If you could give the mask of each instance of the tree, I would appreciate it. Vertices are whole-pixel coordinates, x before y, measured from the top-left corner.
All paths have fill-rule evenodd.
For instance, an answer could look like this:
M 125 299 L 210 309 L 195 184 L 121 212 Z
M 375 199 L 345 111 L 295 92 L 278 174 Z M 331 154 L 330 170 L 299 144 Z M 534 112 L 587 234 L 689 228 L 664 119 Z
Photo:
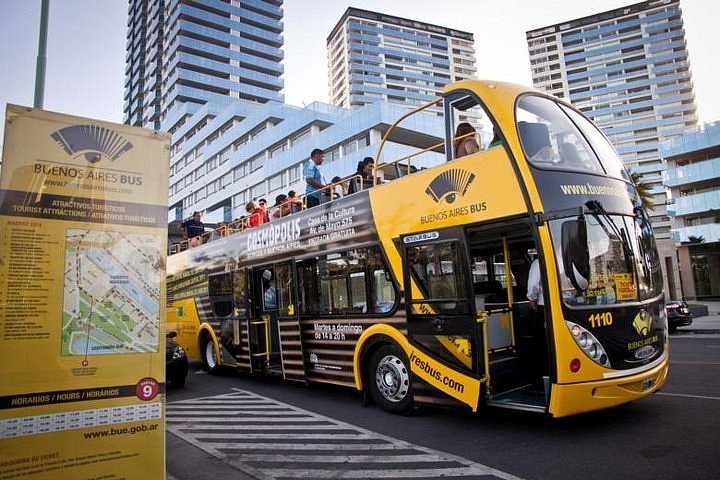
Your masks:
M 704 243 L 705 241 L 704 237 L 702 236 L 694 236 L 690 235 L 689 237 L 688 235 L 688 242 L 694 244 Z
M 650 191 L 650 185 L 642 180 L 642 175 L 638 172 L 632 171 L 628 173 L 630 173 L 630 177 L 636 189 L 642 205 L 645 209 L 649 211 L 653 211 L 654 207 L 652 195 Z

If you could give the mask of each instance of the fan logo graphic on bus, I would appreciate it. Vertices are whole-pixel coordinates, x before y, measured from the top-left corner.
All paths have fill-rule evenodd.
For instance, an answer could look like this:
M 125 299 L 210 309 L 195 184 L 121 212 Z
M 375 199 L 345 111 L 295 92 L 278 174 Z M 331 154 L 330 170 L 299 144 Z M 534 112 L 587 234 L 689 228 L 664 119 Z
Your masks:
M 60 129 L 52 133 L 51 137 L 59 144 L 68 155 L 75 157 L 83 156 L 89 163 L 94 164 L 100 161 L 103 156 L 112 161 L 116 160 L 129 150 L 133 148 L 133 144 L 118 133 L 107 128 L 93 125 L 75 125 Z
M 638 334 L 645 336 L 648 335 L 652 327 L 653 320 L 652 316 L 647 311 L 643 309 L 638 313 L 634 319 L 632 324 Z
M 473 173 L 460 169 L 452 169 L 441 173 L 433 180 L 425 191 L 436 203 L 440 204 L 443 200 L 448 204 L 454 203 L 457 198 L 464 196 L 475 177 Z

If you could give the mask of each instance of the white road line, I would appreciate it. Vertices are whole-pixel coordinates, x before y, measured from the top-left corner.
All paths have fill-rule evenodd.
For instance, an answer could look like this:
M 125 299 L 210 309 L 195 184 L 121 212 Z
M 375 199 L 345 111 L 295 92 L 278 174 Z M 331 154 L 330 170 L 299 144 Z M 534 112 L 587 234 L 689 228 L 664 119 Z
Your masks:
M 303 469 L 263 469 L 264 472 L 274 478 L 280 477 L 284 478 L 317 479 L 360 479 L 383 478 L 438 478 L 485 475 L 496 475 L 496 473 L 488 470 L 471 467 L 459 467 L 457 468 L 402 469 L 362 470 L 343 470 Z
M 269 439 L 273 438 L 280 439 L 307 440 L 326 440 L 330 439 L 339 440 L 370 440 L 376 438 L 373 434 L 358 433 L 356 434 L 338 434 L 334 433 L 330 434 L 292 434 L 284 432 L 279 432 L 263 434 L 229 433 L 206 433 L 193 433 L 197 438 L 218 439 L 226 438 L 246 440 L 265 439 Z M 191 430 L 180 425 L 179 430 L 184 431 Z
M 168 431 L 237 468 L 260 479 L 289 478 L 333 478 L 364 479 L 466 477 L 484 476 L 512 480 L 521 480 L 512 475 L 463 458 L 389 437 L 272 399 L 237 389 L 233 393 L 191 400 L 170 402 L 167 407 L 167 425 Z
M 341 444 L 327 444 L 305 443 L 282 444 L 282 450 L 287 451 L 319 451 L 326 450 L 337 451 L 348 450 L 359 451 L 363 450 L 374 451 L 385 451 L 402 449 L 392 444 L 384 443 Z M 263 443 L 235 444 L 204 442 L 206 445 L 217 450 L 272 450 L 277 451 L 280 445 L 276 443 Z
M 310 417 L 259 417 L 234 417 L 230 420 L 234 423 L 242 424 L 262 422 L 263 423 L 278 423 L 287 424 L 288 422 L 305 423 L 313 423 L 324 422 L 320 420 Z M 168 414 L 167 417 L 172 418 L 172 422 L 186 422 L 199 423 L 220 422 L 227 423 L 230 419 L 226 416 L 204 416 L 200 417 L 186 416 L 174 414 Z
M 698 395 L 682 394 L 678 394 L 662 392 L 659 392 L 654 395 L 670 396 L 679 397 L 691 398 L 700 399 L 716 400 L 720 400 L 720 397 L 704 396 Z
M 332 456 L 326 455 L 298 455 L 276 454 L 246 454 L 241 458 L 246 462 L 286 462 L 309 463 L 360 463 L 364 464 L 371 463 L 377 463 L 440 462 L 447 461 L 443 458 L 434 454 L 383 455 L 336 455 Z
M 337 431 L 348 431 L 347 428 L 334 425 L 248 425 L 235 425 L 226 423 L 221 425 L 215 424 L 196 424 L 179 427 L 184 431 L 203 430 L 211 429 L 216 431 L 229 430 L 257 431 L 265 430 L 274 431 L 283 430 L 281 431 L 296 430 L 307 431 L 314 430 Z
M 224 413 L 229 415 L 225 417 L 227 420 L 234 419 L 230 414 L 237 415 L 241 414 L 246 415 L 255 415 L 259 417 L 270 413 L 274 416 L 282 416 L 292 420 L 299 417 L 297 412 L 272 410 L 271 411 L 253 410 L 245 410 L 239 409 L 237 410 L 226 410 L 221 412 Z M 216 411 L 208 411 L 198 410 L 203 407 L 199 404 L 195 409 L 195 411 L 182 411 L 180 414 L 190 416 L 201 416 L 209 414 L 207 413 L 212 413 L 216 414 L 220 412 Z M 171 411 L 169 417 L 174 413 Z

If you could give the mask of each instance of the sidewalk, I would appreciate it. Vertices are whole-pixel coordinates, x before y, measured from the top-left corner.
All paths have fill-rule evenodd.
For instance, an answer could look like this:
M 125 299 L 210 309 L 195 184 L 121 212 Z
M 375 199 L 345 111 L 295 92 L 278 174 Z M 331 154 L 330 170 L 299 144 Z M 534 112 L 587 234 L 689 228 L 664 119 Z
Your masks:
M 690 326 L 683 327 L 679 327 L 676 334 L 720 334 L 720 302 L 704 301 L 693 301 L 689 303 L 694 303 L 707 305 L 709 314 L 706 316 L 698 317 L 694 317 L 693 322 Z

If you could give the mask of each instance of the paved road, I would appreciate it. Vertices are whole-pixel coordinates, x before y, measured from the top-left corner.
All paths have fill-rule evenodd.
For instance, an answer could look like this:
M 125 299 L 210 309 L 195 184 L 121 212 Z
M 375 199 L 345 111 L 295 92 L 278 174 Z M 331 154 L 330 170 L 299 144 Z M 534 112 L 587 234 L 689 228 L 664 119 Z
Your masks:
M 610 478 L 701 479 L 717 478 L 720 467 L 720 335 L 674 335 L 671 344 L 671 374 L 663 391 L 653 397 L 608 411 L 555 420 L 532 414 L 500 410 L 487 410 L 474 415 L 428 408 L 411 417 L 392 416 L 372 406 L 363 408 L 355 392 L 323 386 L 305 387 L 300 385 L 235 376 L 217 377 L 194 373 L 184 390 L 170 391 L 168 410 L 168 471 L 179 480 L 219 478 L 242 471 L 250 478 L 374 478 L 399 478 L 436 478 L 442 474 L 457 473 L 463 478 L 590 479 Z

